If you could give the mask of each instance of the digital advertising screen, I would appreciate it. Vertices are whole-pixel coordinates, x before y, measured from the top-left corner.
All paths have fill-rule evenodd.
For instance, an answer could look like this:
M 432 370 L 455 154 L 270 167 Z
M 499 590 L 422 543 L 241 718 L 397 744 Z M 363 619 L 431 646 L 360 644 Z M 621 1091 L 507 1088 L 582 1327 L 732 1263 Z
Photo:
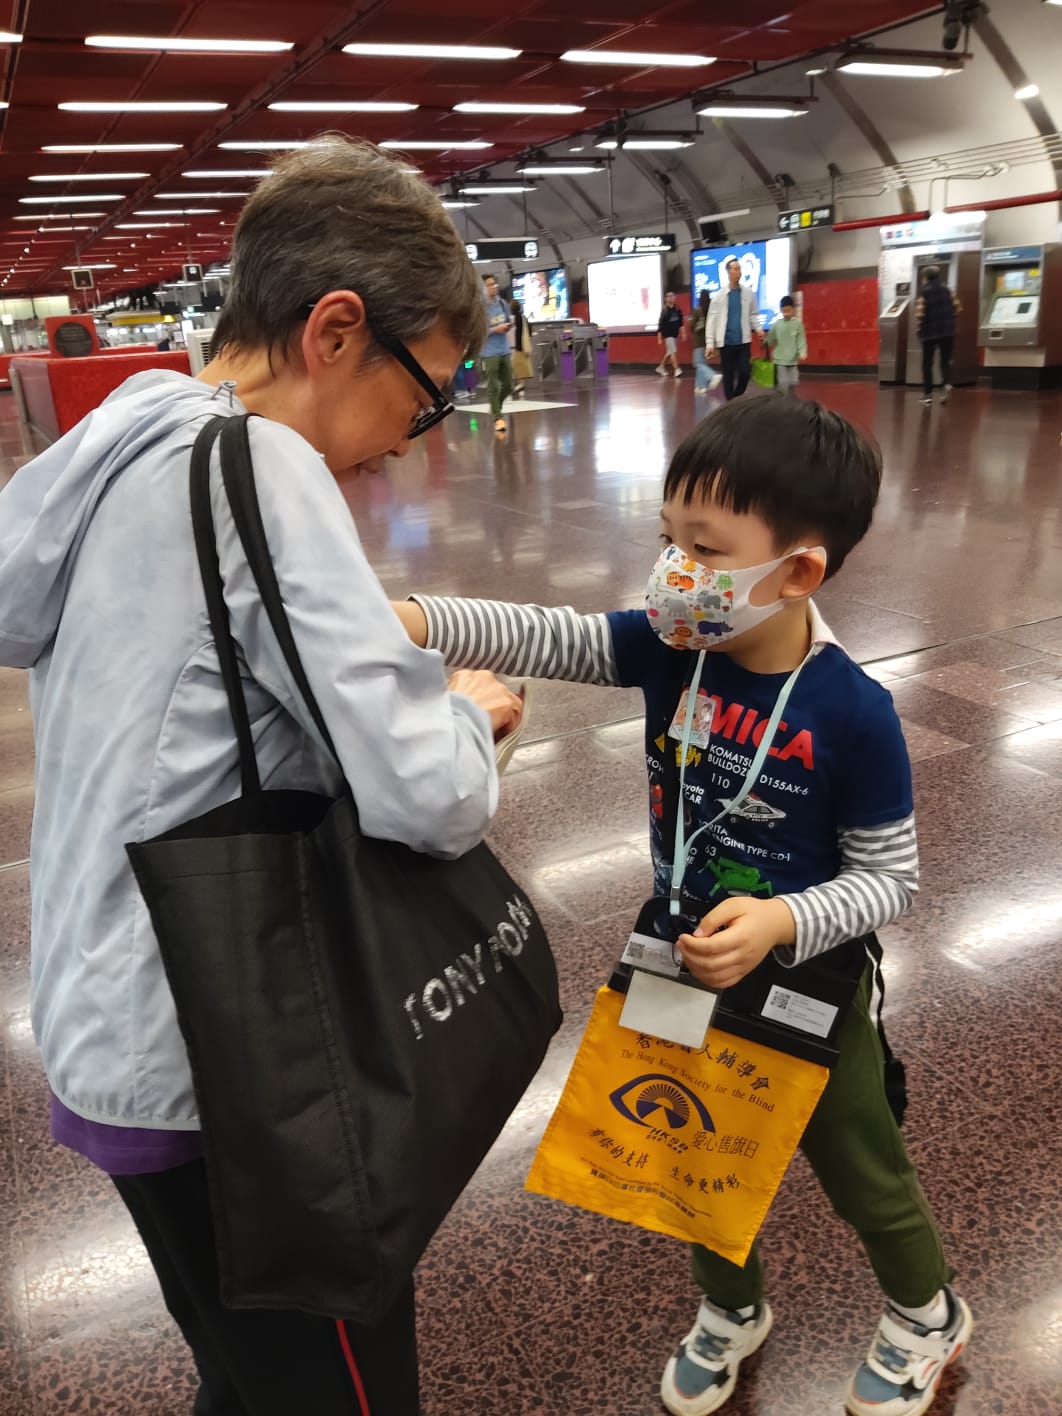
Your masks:
M 523 304 L 525 317 L 532 322 L 541 322 L 569 318 L 570 312 L 568 279 L 566 269 L 561 266 L 547 269 L 512 274 L 512 296 Z
M 658 253 L 639 256 L 614 258 L 589 263 L 587 267 L 587 283 L 590 321 L 603 329 L 619 333 L 640 333 L 657 329 L 663 302 L 664 285 L 662 259 Z
M 791 292 L 791 244 L 787 237 L 693 250 L 691 257 L 692 304 L 696 305 L 702 288 L 713 294 L 728 284 L 725 264 L 732 258 L 738 259 L 742 268 L 742 283 L 755 289 L 764 329 L 778 319 L 781 298 Z

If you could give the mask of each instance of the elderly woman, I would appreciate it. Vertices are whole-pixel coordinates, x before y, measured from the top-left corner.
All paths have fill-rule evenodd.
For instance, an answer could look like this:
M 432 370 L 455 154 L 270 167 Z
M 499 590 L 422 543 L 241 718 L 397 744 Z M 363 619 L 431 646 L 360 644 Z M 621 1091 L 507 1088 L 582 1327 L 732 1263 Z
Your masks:
M 197 380 L 169 371 L 138 373 L 47 453 L 18 472 L 0 496 L 0 663 L 30 668 L 38 759 L 32 849 L 32 1019 L 53 1096 L 52 1134 L 111 1175 L 146 1245 L 167 1305 L 192 1349 L 202 1383 L 195 1410 L 203 1416 L 416 1415 L 418 1398 L 412 1294 L 372 1333 L 297 1312 L 233 1311 L 220 1304 L 212 1222 L 191 1076 L 156 940 L 128 864 L 124 844 L 147 839 L 239 794 L 236 746 L 195 557 L 189 506 L 189 460 L 198 431 L 219 411 L 258 413 L 249 431 L 263 519 L 296 644 L 368 834 L 443 856 L 461 855 L 482 837 L 498 798 L 493 739 L 517 718 L 517 700 L 488 673 L 447 681 L 441 657 L 412 646 L 367 561 L 334 474 L 407 452 L 410 441 L 451 410 L 440 392 L 468 348 L 479 349 L 486 325 L 480 283 L 437 196 L 376 148 L 336 139 L 281 160 L 247 202 L 234 235 L 231 290 L 216 334 L 216 357 Z M 264 784 L 335 793 L 339 777 L 293 684 L 241 554 L 214 455 L 212 489 L 221 570 Z

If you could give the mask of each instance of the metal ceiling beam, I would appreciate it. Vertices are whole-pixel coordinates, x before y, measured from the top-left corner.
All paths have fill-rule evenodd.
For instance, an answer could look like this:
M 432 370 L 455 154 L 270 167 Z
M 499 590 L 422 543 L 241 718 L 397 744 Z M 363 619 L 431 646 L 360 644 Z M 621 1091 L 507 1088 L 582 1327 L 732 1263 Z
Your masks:
M 974 22 L 973 28 L 1007 81 L 1015 91 L 1028 85 L 1030 81 L 1024 68 L 990 17 L 987 5 L 983 5 Z M 1056 132 L 1056 125 L 1042 96 L 1038 95 L 1033 98 L 1021 101 L 1040 137 L 1051 138 Z M 1045 158 L 1051 162 L 1055 179 L 1056 188 L 1062 188 L 1062 157 L 1045 149 Z
M 684 192 L 677 200 L 660 179 L 660 175 L 649 160 L 639 152 L 624 151 L 624 155 L 647 181 L 659 192 L 662 199 L 668 191 L 668 203 L 674 207 L 677 214 L 685 220 L 691 239 L 698 243 L 701 238 L 699 225 L 688 197 Z M 668 179 L 672 173 L 667 173 Z
M 779 210 L 786 209 L 786 199 L 778 191 L 777 184 L 768 169 L 744 137 L 736 131 L 732 123 L 722 118 L 715 118 L 714 123 L 743 159 L 770 194 Z
M 885 166 L 899 170 L 901 166 L 886 139 L 863 108 L 857 102 L 837 75 L 831 71 L 822 76 L 821 83 L 835 99 L 855 126 L 865 138 Z M 904 180 L 898 189 L 902 212 L 912 212 L 917 210 L 915 198 L 909 184 Z

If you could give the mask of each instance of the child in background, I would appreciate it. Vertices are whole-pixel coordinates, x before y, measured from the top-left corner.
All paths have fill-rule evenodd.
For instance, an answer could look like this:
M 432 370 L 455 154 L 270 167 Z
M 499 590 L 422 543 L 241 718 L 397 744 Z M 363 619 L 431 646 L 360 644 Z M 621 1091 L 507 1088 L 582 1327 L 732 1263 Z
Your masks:
M 870 1010 L 873 971 L 863 940 L 907 911 L 918 886 L 918 866 L 909 759 L 891 696 L 844 653 L 809 598 L 867 534 L 881 483 L 880 451 L 845 419 L 809 400 L 767 398 L 732 402 L 700 423 L 673 457 L 663 490 L 662 550 L 649 578 L 645 609 L 583 615 L 572 610 L 427 596 L 394 607 L 415 643 L 440 650 L 452 667 L 492 667 L 497 673 L 642 688 L 646 707 L 645 745 L 652 799 L 673 804 L 669 812 L 649 814 L 655 896 L 670 895 L 677 809 L 683 809 L 687 837 L 680 913 L 699 922 L 677 940 L 685 965 L 710 990 L 736 989 L 774 954 L 800 992 L 804 966 L 834 969 L 860 982 L 839 1030 L 837 1061 L 800 1144 L 836 1213 L 855 1229 L 886 1298 L 885 1313 L 845 1393 L 851 1416 L 921 1416 L 932 1405 L 944 1369 L 961 1352 L 973 1325 L 967 1304 L 954 1293 L 942 1242 L 885 1093 L 881 1044 Z M 742 1360 L 760 1348 L 772 1325 L 758 1243 L 742 1268 L 697 1245 L 692 1268 L 702 1295 L 695 1321 L 666 1364 L 660 1395 L 673 1416 L 706 1416 L 728 1402 Z M 735 800 L 779 699 L 789 692 L 756 792 L 756 812 L 743 803 L 729 815 L 716 782 L 725 770 Z M 680 778 L 675 755 L 691 692 L 702 731 Z M 759 897 L 721 891 L 718 867 L 724 857 L 762 885 Z M 823 1310 L 819 1321 L 833 1325 L 844 1317 Z
M 799 381 L 799 364 L 806 361 L 808 353 L 805 327 L 801 318 L 797 315 L 795 301 L 792 295 L 786 295 L 780 302 L 781 318 L 772 325 L 765 337 L 766 347 L 775 364 L 777 389 L 784 392 L 795 391 Z

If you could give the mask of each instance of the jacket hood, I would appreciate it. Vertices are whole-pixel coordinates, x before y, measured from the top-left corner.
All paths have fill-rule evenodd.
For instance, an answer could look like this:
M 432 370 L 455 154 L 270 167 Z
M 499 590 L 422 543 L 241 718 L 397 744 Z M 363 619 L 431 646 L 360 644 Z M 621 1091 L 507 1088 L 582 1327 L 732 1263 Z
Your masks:
M 210 412 L 215 389 L 175 371 L 153 370 L 133 375 L 69 433 L 19 470 L 0 493 L 0 666 L 31 668 L 54 637 L 64 605 L 70 575 L 84 534 L 101 499 L 122 471 L 181 426 Z

